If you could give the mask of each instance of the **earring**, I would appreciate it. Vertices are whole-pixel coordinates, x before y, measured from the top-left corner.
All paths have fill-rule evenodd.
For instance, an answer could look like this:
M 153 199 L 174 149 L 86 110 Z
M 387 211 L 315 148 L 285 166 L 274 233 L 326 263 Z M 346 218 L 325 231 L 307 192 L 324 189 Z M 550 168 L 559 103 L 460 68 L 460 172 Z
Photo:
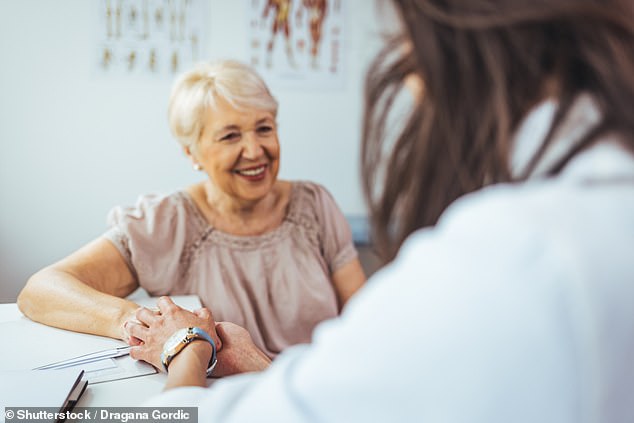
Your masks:
M 202 170 L 202 166 L 200 164 L 196 163 L 194 164 L 193 165 L 193 169 L 196 171 L 200 171 Z

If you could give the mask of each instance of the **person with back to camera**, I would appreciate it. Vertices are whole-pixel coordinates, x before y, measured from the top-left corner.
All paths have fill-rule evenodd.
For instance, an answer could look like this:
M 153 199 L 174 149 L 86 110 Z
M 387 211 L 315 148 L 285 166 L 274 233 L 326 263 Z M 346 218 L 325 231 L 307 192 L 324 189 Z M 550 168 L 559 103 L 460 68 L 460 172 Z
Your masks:
M 289 348 L 270 366 L 262 360 L 240 370 L 264 372 L 223 379 L 210 388 L 200 387 L 214 347 L 206 342 L 193 342 L 173 357 L 168 367 L 168 390 L 145 405 L 198 406 L 200 421 L 227 422 L 258 421 L 389 422 L 508 422 L 607 423 L 634 422 L 634 111 L 634 5 L 624 0 L 393 0 L 403 28 L 374 62 L 367 77 L 362 156 L 365 188 L 376 230 L 373 238 L 382 245 L 389 263 L 374 276 L 346 307 L 341 317 L 318 325 L 311 344 Z M 139 310 L 139 322 L 129 329 L 146 344 L 132 349 L 132 357 L 156 363 L 170 331 L 196 324 L 189 313 L 162 298 L 158 305 L 169 320 Z M 215 324 L 224 348 L 217 355 L 219 366 L 238 356 L 256 356 L 257 350 L 245 332 L 230 323 Z M 411 110 L 395 140 L 384 123 L 392 119 L 390 98 L 404 95 L 406 85 L 414 91 Z
M 291 182 L 277 179 L 280 157 L 276 118 L 278 105 L 261 78 L 249 67 L 233 60 L 199 65 L 176 80 L 170 99 L 168 123 L 196 169 L 209 175 L 206 180 L 169 195 L 145 195 L 132 207 L 116 207 L 109 215 L 110 229 L 106 234 L 67 257 L 32 276 L 18 298 L 18 305 L 23 313 L 35 321 L 62 328 L 123 339 L 135 344 L 139 341 L 130 337 L 125 328 L 139 306 L 123 298 L 140 286 L 153 295 L 197 294 L 205 307 L 213 312 L 215 318 L 233 322 L 247 329 L 256 344 L 270 359 L 290 345 L 309 342 L 313 327 L 320 321 L 337 316 L 342 307 L 365 280 L 346 220 L 330 195 L 321 185 L 308 182 Z

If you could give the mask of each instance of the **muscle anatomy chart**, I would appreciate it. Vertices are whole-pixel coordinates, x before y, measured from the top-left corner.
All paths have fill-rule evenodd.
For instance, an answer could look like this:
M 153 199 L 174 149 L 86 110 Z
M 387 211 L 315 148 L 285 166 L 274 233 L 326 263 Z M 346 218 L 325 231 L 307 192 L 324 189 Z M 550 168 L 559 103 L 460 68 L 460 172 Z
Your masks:
M 201 60 L 201 44 L 207 10 L 204 0 L 100 0 L 98 8 L 98 45 L 96 61 L 98 70 L 107 74 L 143 74 L 171 76 L 187 68 L 191 63 Z
M 345 13 L 344 6 L 345 0 L 246 0 L 249 4 L 248 28 L 249 58 L 251 64 L 274 86 L 305 88 L 339 88 L 343 85 L 344 71 L 344 56 L 343 48 Z

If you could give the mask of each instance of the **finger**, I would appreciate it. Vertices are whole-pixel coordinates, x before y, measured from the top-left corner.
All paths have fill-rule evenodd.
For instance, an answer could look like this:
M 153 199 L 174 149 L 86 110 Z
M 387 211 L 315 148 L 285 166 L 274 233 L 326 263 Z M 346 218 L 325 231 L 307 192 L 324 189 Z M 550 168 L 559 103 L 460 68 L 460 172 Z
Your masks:
M 170 298 L 166 296 L 163 296 L 158 299 L 157 303 L 160 313 L 164 315 L 177 310 L 181 308 L 175 304 Z
M 226 322 L 220 322 L 215 325 L 215 331 L 218 338 L 218 342 L 221 346 L 225 344 L 229 345 L 230 339 L 229 340 L 230 337 L 227 331 L 227 327 Z M 222 348 L 218 347 L 217 349 L 219 350 Z
M 134 337 L 142 341 L 146 341 L 149 330 L 146 326 L 137 323 L 131 322 L 126 322 L 126 331 L 131 335 L 129 336 Z
M 144 355 L 142 346 L 135 346 L 130 349 L 129 353 L 130 357 L 134 359 L 135 360 L 143 360 Z
M 210 310 L 206 308 L 199 308 L 201 309 L 194 310 L 193 313 L 200 318 L 204 319 L 207 321 L 213 321 L 213 316 Z
M 242 327 L 234 323 L 226 321 L 222 321 L 215 324 L 215 328 L 217 332 L 220 331 L 224 334 L 229 334 L 229 333 L 238 331 L 243 330 L 247 330 Z
M 144 342 L 138 338 L 134 337 L 135 336 L 130 336 L 127 341 L 129 346 L 139 346 L 144 344 Z
M 195 310 L 194 313 L 199 318 L 203 319 L 208 326 L 209 335 L 211 336 L 214 341 L 217 350 L 219 351 L 222 349 L 222 345 L 223 341 L 216 332 L 216 324 L 214 320 L 213 316 L 210 310 L 206 308 L 200 308 L 202 309 Z
M 217 333 L 220 337 L 222 337 L 226 335 L 226 332 L 225 327 L 227 322 L 217 322 L 215 326 L 215 329 Z
M 147 326 L 151 326 L 156 320 L 158 316 L 157 314 L 149 309 L 147 308 L 143 307 L 139 309 L 138 309 L 135 315 L 137 320 L 141 323 Z
M 144 361 L 150 364 L 156 368 L 160 371 L 164 370 L 160 362 L 154 362 L 150 359 L 152 358 L 151 354 L 151 350 L 144 346 L 138 346 L 130 349 L 130 357 L 135 360 Z

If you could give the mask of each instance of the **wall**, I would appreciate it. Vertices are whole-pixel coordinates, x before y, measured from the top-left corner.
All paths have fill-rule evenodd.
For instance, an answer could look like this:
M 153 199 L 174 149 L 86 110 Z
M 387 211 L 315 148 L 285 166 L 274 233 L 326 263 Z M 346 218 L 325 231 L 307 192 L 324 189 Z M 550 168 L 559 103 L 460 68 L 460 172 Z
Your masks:
M 94 63 L 95 51 L 96 1 L 0 0 L 0 226 L 0 302 L 13 302 L 28 276 L 40 268 L 61 258 L 105 231 L 105 215 L 113 205 L 134 202 L 139 193 L 168 192 L 197 181 L 202 176 L 193 171 L 169 133 L 165 117 L 171 80 L 146 77 L 106 77 L 95 72 Z M 274 91 L 281 104 L 279 120 L 282 157 L 281 178 L 308 179 L 323 183 L 331 192 L 347 215 L 363 215 L 365 211 L 360 189 L 358 163 L 363 75 L 379 44 L 376 14 L 372 3 L 365 0 L 343 0 L 348 3 L 347 40 L 347 72 L 345 89 L 337 92 Z M 212 0 L 209 9 L 209 29 L 205 44 L 208 57 L 246 59 L 246 1 Z

